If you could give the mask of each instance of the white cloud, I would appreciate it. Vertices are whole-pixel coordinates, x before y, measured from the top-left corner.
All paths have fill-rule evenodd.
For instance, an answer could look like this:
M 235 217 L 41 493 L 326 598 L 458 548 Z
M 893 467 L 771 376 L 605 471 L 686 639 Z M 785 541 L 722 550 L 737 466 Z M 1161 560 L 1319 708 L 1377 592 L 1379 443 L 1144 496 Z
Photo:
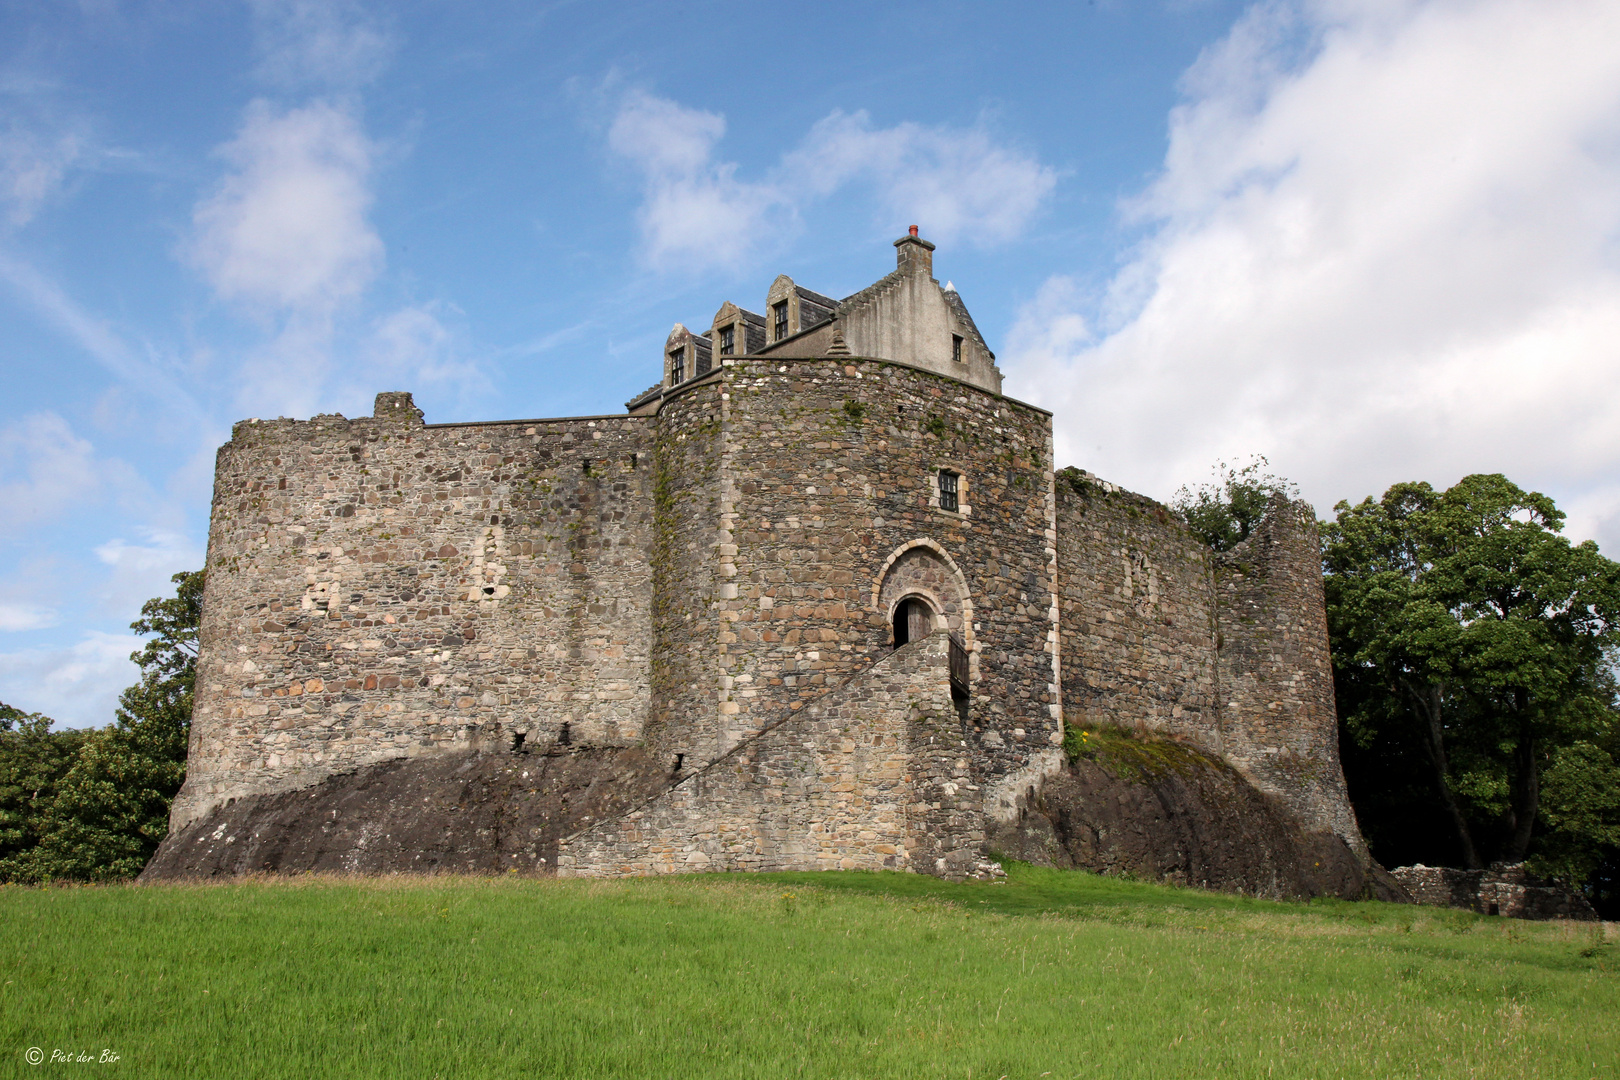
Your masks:
M 204 564 L 205 552 L 194 540 L 179 533 L 157 529 L 143 529 L 140 533 L 143 542 L 132 543 L 122 538 L 115 538 L 95 548 L 94 552 L 100 562 L 110 568 L 109 577 L 97 587 L 104 610 L 117 615 L 137 611 L 145 601 L 155 596 L 173 594 L 171 576 L 179 572 L 200 569 Z
M 13 227 L 20 227 L 33 219 L 43 205 L 59 188 L 68 169 L 79 160 L 83 152 L 83 141 L 77 136 L 69 133 L 46 138 L 14 121 L 4 130 L 0 130 L 0 202 L 6 222 Z
M 136 353 L 106 320 L 86 310 L 78 304 L 54 281 L 41 274 L 30 264 L 0 250 L 0 278 L 47 322 L 55 327 L 113 375 L 147 392 L 150 398 L 195 417 L 199 411 L 188 387 L 174 379 L 156 357 Z
M 444 306 L 436 302 L 400 308 L 373 321 L 364 348 L 370 376 L 405 380 L 414 385 L 456 381 L 468 389 L 488 389 L 488 379 L 474 364 L 457 356 L 455 337 L 440 318 Z
M 102 479 L 92 444 L 76 435 L 63 418 L 53 412 L 33 413 L 0 429 L 0 533 L 15 533 L 40 526 L 72 507 L 98 499 Z
M 712 149 L 725 132 L 724 118 L 635 90 L 627 93 L 608 132 L 608 147 L 640 169 L 645 181 L 645 199 L 638 215 L 646 246 L 643 257 L 654 266 L 677 260 L 688 266 L 722 261 L 737 254 L 736 240 L 745 243 L 760 235 L 766 213 L 785 199 L 772 185 L 738 181 L 735 163 L 714 162 Z
M 1467 472 L 1496 471 L 1560 497 L 1616 547 L 1620 497 L 1611 480 L 1620 464 L 1620 274 L 1620 7 L 1598 0 L 1324 3 L 1257 6 L 1188 73 L 1188 101 L 1172 113 L 1163 175 L 1127 209 L 1150 234 L 1101 299 L 1086 301 L 1069 282 L 1052 282 L 1024 309 L 1005 355 L 1010 391 L 1056 407 L 1061 458 L 1163 497 L 1184 480 L 1199 480 L 1215 459 L 1263 452 L 1325 510 L 1334 499 L 1379 493 L 1393 481 L 1419 478 L 1446 485 Z M 1100 333 L 1065 332 L 1089 314 Z
M 28 712 L 41 712 L 68 726 L 102 726 L 113 722 L 119 693 L 139 679 L 139 669 L 128 657 L 144 643 L 139 637 L 92 631 L 76 644 L 65 648 L 38 648 L 0 654 L 0 701 Z
M 128 520 L 161 521 L 178 519 L 180 511 L 176 504 L 161 497 L 129 463 L 119 458 L 99 456 L 91 443 L 77 434 L 59 414 L 48 411 L 30 414 L 0 428 L 0 536 L 31 534 L 71 514 L 95 510 L 111 501 Z
M 1056 172 L 1027 155 L 999 145 L 984 127 L 960 128 L 906 123 L 875 129 L 866 113 L 834 112 L 821 121 L 760 181 L 739 180 L 737 163 L 716 159 L 715 150 L 726 129 L 724 117 L 635 90 L 624 94 L 608 133 L 608 147 L 642 172 L 645 198 L 638 212 L 646 261 L 655 266 L 701 267 L 733 260 L 771 239 L 778 242 L 795 232 L 803 209 L 857 183 L 871 187 L 879 217 L 889 224 L 922 223 L 931 237 L 998 243 L 1018 235 L 1045 203 L 1056 183 Z
M 1057 173 L 1032 157 L 1000 145 L 982 127 L 962 128 L 902 123 L 886 129 L 874 128 L 865 110 L 850 114 L 835 111 L 814 126 L 801 147 L 784 160 L 783 174 L 802 177 L 807 191 L 822 197 L 851 182 L 865 180 L 875 188 L 882 214 L 891 222 L 926 222 L 929 235 L 948 241 L 963 238 L 986 242 L 1003 242 L 1019 235 L 1040 209 L 1056 185 Z
M 195 237 L 189 254 L 222 297 L 273 310 L 320 314 L 358 296 L 378 273 L 384 258 L 383 244 L 366 217 L 372 198 L 369 183 L 374 148 L 351 112 L 325 100 L 283 112 L 259 100 L 251 105 L 237 138 L 218 150 L 234 170 L 194 212 Z
M 36 605 L 4 602 L 0 600 L 0 632 L 14 632 L 47 628 L 56 624 L 58 617 L 54 610 Z
M 344 88 L 359 86 L 379 76 L 395 49 L 392 36 L 368 17 L 357 4 L 340 0 L 251 0 L 257 32 L 257 50 L 261 57 L 258 75 L 270 83 L 291 88 L 309 86 Z

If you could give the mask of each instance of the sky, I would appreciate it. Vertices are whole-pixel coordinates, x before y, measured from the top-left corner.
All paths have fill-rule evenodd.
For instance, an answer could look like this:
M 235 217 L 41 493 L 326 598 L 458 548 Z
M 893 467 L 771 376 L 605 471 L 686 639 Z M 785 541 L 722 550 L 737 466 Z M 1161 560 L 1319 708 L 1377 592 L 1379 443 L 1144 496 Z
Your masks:
M 662 343 L 675 321 L 705 329 L 724 300 L 758 311 L 777 273 L 837 298 L 893 269 L 891 241 L 917 223 L 999 359 L 1008 395 L 1054 410 L 1058 459 L 1160 499 L 1260 454 L 1324 514 L 1409 479 L 1446 487 L 1471 472 L 1500 472 L 1559 501 L 1571 536 L 1620 553 L 1620 8 L 1613 0 L 1099 0 L 1058 4 L 624 3 L 0 0 L 0 701 L 74 725 L 104 725 L 136 672 L 129 623 L 174 573 L 203 565 L 215 452 L 240 418 L 369 413 L 376 391 L 409 389 L 432 422 L 612 413 L 660 377 Z

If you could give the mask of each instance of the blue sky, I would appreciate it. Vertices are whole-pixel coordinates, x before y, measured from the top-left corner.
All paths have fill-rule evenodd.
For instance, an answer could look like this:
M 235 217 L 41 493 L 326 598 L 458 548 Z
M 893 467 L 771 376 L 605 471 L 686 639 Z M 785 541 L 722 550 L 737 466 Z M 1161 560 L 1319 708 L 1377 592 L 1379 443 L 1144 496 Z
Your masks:
M 839 297 L 892 268 L 891 240 L 914 222 L 937 244 L 936 273 L 955 282 L 1001 362 L 1010 394 L 1056 409 L 1059 458 L 1163 499 L 1216 462 L 1262 452 L 1323 511 L 1409 478 L 1447 485 L 1468 472 L 1500 471 L 1561 501 L 1573 535 L 1620 547 L 1620 5 L 1592 0 L 1273 0 L 1101 0 L 1088 4 L 657 4 L 0 2 L 0 674 L 0 700 L 78 724 L 106 723 L 118 689 L 134 680 L 127 624 L 173 572 L 202 564 L 214 453 L 237 418 L 368 412 L 375 391 L 408 388 L 433 421 L 607 413 L 658 378 L 661 343 L 675 320 L 703 328 L 724 299 L 758 310 L 777 272 Z

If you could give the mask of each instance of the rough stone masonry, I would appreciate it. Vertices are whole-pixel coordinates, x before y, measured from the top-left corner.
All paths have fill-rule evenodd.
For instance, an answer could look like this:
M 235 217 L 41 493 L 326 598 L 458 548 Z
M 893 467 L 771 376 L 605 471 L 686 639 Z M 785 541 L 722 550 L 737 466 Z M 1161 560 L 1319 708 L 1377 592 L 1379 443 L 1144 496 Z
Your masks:
M 1054 471 L 1051 413 L 1000 394 L 1001 374 L 959 295 L 932 278 L 933 245 L 913 234 L 897 241 L 896 271 L 841 302 L 777 277 L 759 315 L 728 302 L 702 334 L 677 324 L 664 351 L 664 379 L 613 416 L 427 425 L 408 393 L 380 393 L 372 417 L 239 422 L 217 461 L 189 771 L 150 877 L 347 867 L 372 872 L 466 868 L 599 876 L 702 870 L 893 868 L 956 876 L 982 872 L 1063 767 L 1064 725 L 1105 725 L 1184 742 L 1230 767 L 1301 834 L 1329 840 L 1366 862 L 1339 765 L 1316 532 L 1309 508 L 1279 500 L 1246 546 L 1217 558 L 1160 505 L 1077 470 Z

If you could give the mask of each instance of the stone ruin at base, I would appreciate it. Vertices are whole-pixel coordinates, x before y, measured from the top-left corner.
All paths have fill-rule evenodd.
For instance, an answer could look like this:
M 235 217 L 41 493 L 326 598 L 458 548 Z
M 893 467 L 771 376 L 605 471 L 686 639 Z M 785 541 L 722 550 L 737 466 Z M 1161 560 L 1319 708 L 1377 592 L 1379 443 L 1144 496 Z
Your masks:
M 617 415 L 426 425 L 408 393 L 380 393 L 373 417 L 240 422 L 218 456 L 188 775 L 148 878 L 307 870 L 508 872 L 612 876 L 707 870 L 904 869 L 954 877 L 989 873 L 996 852 L 1074 865 L 1122 830 L 1181 880 L 1220 884 L 1177 844 L 1224 826 L 1223 815 L 1259 814 L 1298 851 L 1331 852 L 1344 873 L 1323 891 L 1366 892 L 1370 864 L 1340 771 L 1317 536 L 1310 508 L 1278 499 L 1252 539 L 1228 555 L 1214 555 L 1161 505 L 1076 469 L 1054 470 L 1051 413 L 1000 394 L 1001 374 L 959 295 L 932 277 L 932 246 L 914 234 L 899 239 L 896 271 L 840 301 L 777 278 L 760 316 L 727 303 L 704 334 L 676 325 L 664 354 L 664 379 Z M 1102 726 L 1173 742 L 1209 773 L 1200 809 L 1149 800 L 1162 822 L 1105 822 L 1081 838 L 1066 796 L 1064 730 Z M 1275 895 L 1312 890 L 1273 868 L 1230 887 Z
M 1598 921 L 1597 913 L 1585 897 L 1554 882 L 1531 874 L 1523 863 L 1497 863 L 1486 869 L 1469 870 L 1416 864 L 1393 869 L 1390 873 L 1415 903 L 1474 911 L 1479 914 L 1533 920 Z

